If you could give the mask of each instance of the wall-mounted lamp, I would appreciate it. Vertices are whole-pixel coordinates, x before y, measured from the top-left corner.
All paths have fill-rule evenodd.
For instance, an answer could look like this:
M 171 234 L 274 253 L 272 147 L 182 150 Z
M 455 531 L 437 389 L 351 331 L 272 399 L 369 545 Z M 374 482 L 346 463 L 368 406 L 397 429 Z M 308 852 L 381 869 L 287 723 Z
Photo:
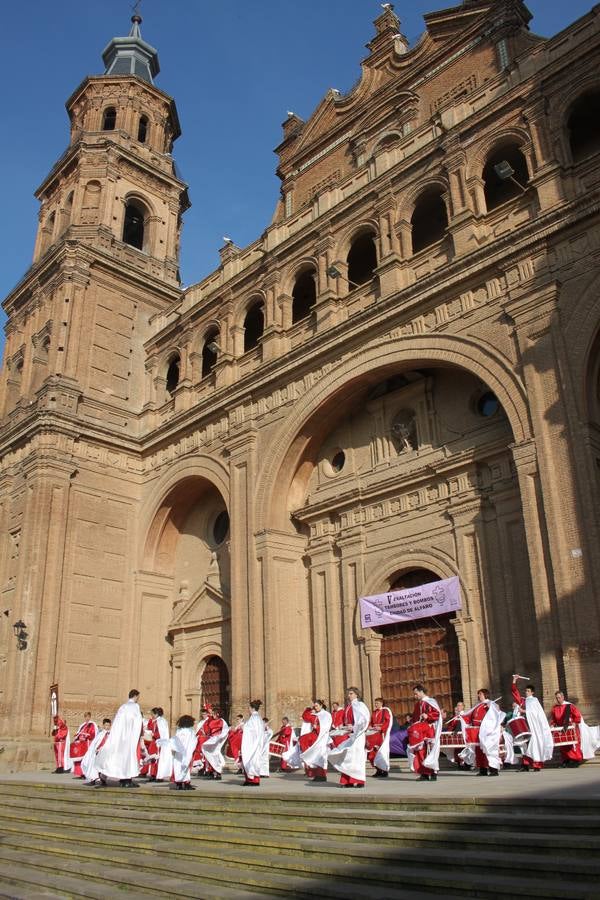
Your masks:
M 501 160 L 499 163 L 494 165 L 494 170 L 498 178 L 503 181 L 511 180 L 524 194 L 528 188 L 524 186 L 514 177 L 515 171 L 507 160 Z
M 342 272 L 334 265 L 330 265 L 326 270 L 328 277 L 336 279 L 343 277 Z M 357 288 L 361 286 L 347 278 L 346 280 L 351 287 Z
M 208 349 L 212 354 L 216 355 L 222 351 L 219 345 L 216 341 L 212 340 L 206 344 L 207 351 Z
M 21 620 L 20 620 L 13 624 L 13 628 L 17 641 L 17 646 L 19 650 L 25 650 L 28 645 L 28 636 L 25 623 Z

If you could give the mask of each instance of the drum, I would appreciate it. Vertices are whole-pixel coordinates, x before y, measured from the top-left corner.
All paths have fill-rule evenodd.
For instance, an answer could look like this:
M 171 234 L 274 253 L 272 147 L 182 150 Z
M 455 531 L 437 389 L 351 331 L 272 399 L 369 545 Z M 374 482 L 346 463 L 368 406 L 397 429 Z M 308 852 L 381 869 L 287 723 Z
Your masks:
M 81 760 L 86 753 L 88 748 L 88 743 L 85 741 L 77 741 L 77 740 L 70 743 L 70 756 L 72 761 Z
M 519 747 L 522 747 L 530 741 L 531 734 L 525 717 L 520 716 L 511 719 L 508 723 L 507 726 L 513 737 L 514 744 Z
M 464 749 L 465 744 L 462 732 L 446 732 L 442 731 L 440 737 L 440 745 L 442 748 L 459 749 Z
M 283 753 L 286 749 L 286 745 L 276 742 L 271 742 L 269 745 L 269 755 L 277 757 L 281 757 Z
M 577 742 L 577 731 L 575 726 L 571 725 L 564 729 L 560 727 L 551 727 L 554 744 L 557 747 L 576 746 Z
M 341 727 L 330 731 L 330 743 L 333 748 L 337 748 L 348 739 L 350 732 L 345 725 Z M 299 740 L 302 741 L 302 735 Z
M 432 726 L 426 722 L 412 723 L 408 728 L 408 745 L 410 750 L 414 752 L 422 747 L 425 740 L 430 738 L 432 736 L 433 730 Z

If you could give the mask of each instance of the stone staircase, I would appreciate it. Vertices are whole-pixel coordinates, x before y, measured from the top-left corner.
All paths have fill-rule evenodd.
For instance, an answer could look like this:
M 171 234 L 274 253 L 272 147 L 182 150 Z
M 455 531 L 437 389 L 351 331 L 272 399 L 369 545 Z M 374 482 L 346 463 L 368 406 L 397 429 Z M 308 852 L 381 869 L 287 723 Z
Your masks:
M 236 789 L 220 794 L 173 792 L 164 785 L 129 791 L 0 781 L 0 896 L 15 898 L 47 897 L 106 898 L 125 894 L 129 897 L 244 898 L 275 896 L 291 898 L 404 898 L 442 895 L 446 897 L 595 898 L 600 897 L 600 801 L 537 800 L 400 800 L 328 791 L 311 794 L 267 794 Z

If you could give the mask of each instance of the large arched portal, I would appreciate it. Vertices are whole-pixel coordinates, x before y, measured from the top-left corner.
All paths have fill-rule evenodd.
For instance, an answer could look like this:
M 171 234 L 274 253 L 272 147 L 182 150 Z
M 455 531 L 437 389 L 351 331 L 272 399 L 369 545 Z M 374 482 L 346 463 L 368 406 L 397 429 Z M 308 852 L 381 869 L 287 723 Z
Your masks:
M 415 683 L 423 683 L 430 694 L 436 697 L 442 708 L 451 709 L 462 696 L 462 688 L 458 640 L 453 622 L 454 614 L 445 614 L 392 625 L 381 626 L 378 630 L 382 637 L 380 652 L 381 691 L 386 703 L 396 715 L 410 712 L 414 703 L 413 690 Z M 439 580 L 439 575 L 424 569 L 416 569 L 404 573 L 393 580 L 389 590 L 402 590 Z
M 376 365 L 340 384 L 324 398 L 324 381 L 314 389 L 324 399 L 313 407 L 281 450 L 278 476 L 271 486 L 273 534 L 262 533 L 269 584 L 283 579 L 286 571 L 294 574 L 294 591 L 272 597 L 281 622 L 302 615 L 301 640 L 293 643 L 311 662 L 310 682 L 302 689 L 338 701 L 346 684 L 361 684 L 368 702 L 381 692 L 382 654 L 388 654 L 388 642 L 372 628 L 362 629 L 357 611 L 359 597 L 388 590 L 394 576 L 416 569 L 410 560 L 420 558 L 420 566 L 443 577 L 459 575 L 463 589 L 463 606 L 451 624 L 422 624 L 411 634 L 403 630 L 404 653 L 424 654 L 426 664 L 417 678 L 406 670 L 393 701 L 403 707 L 411 697 L 405 686 L 425 676 L 430 690 L 449 706 L 463 690 L 467 703 L 481 685 L 502 693 L 518 661 L 540 677 L 539 645 L 520 488 L 512 451 L 516 436 L 498 394 L 473 371 L 420 358 L 416 364 Z M 280 659 L 267 648 L 267 682 L 280 683 Z M 283 570 L 281 549 L 291 528 L 295 528 L 296 544 L 290 538 Z M 303 572 L 292 570 L 293 553 L 302 558 Z
M 221 491 L 207 477 L 187 475 L 169 488 L 155 509 L 145 542 L 143 568 L 139 575 L 140 628 L 138 678 L 145 703 L 169 708 L 173 719 L 185 712 L 197 716 L 205 686 L 203 678 L 215 675 L 209 685 L 211 691 L 217 690 L 220 703 L 227 696 L 229 679 L 227 674 L 231 658 L 229 514 Z M 219 658 L 221 667 L 218 672 L 213 662 Z

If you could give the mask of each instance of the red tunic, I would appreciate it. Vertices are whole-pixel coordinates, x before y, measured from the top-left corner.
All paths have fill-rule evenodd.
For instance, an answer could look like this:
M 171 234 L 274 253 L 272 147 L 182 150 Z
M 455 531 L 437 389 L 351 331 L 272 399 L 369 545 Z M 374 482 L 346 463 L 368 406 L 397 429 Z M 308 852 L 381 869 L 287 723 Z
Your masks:
M 243 725 L 239 725 L 231 729 L 229 733 L 229 751 L 228 755 L 232 758 L 239 764 L 240 760 L 241 749 L 243 729 Z
M 341 727 L 344 723 L 344 711 L 343 707 L 331 712 L 332 717 L 332 721 L 331 728 L 334 729 Z
M 477 741 L 477 745 L 475 749 L 475 763 L 478 768 L 488 768 L 489 762 L 487 757 L 479 745 L 479 730 L 482 722 L 489 709 L 488 705 L 483 702 L 479 702 L 469 713 L 462 713 L 461 717 L 465 722 L 466 725 L 470 726 L 471 733 L 467 735 L 467 741 L 470 743 Z
M 420 724 L 421 728 L 419 729 L 421 738 L 432 738 L 435 733 L 434 723 L 439 719 L 440 711 L 424 700 L 418 700 L 415 704 L 412 715 L 412 720 L 413 724 Z M 413 752 L 413 764 L 414 770 L 417 775 L 430 775 L 434 774 L 432 769 L 424 765 L 424 761 L 428 754 L 428 744 L 423 740 L 423 744 Z M 410 730 L 412 726 L 409 726 L 409 744 L 410 742 Z
M 73 773 L 75 777 L 83 778 L 81 767 L 81 762 L 91 743 L 96 735 L 96 727 L 94 723 L 90 721 L 82 724 L 78 730 L 73 740 L 73 744 L 78 743 L 80 746 L 77 751 L 76 756 L 70 755 L 73 762 Z
M 390 712 L 386 709 L 373 709 L 370 721 L 370 729 L 377 729 L 376 733 L 370 734 L 366 736 L 367 759 L 373 765 L 375 765 L 374 761 L 378 750 L 382 746 L 385 734 L 390 726 Z
M 57 768 L 64 768 L 66 741 L 68 733 L 68 727 L 64 720 L 60 719 L 57 715 L 55 719 L 52 731 L 54 742 L 54 750 L 56 765 Z
M 582 719 L 581 711 L 573 704 L 568 702 L 563 702 L 565 703 L 553 705 L 550 716 L 550 726 L 565 728 L 571 725 L 579 726 Z M 583 761 L 583 755 L 581 747 L 579 727 L 576 728 L 577 738 L 577 745 L 568 747 L 559 747 L 563 761 L 573 761 L 579 763 Z

